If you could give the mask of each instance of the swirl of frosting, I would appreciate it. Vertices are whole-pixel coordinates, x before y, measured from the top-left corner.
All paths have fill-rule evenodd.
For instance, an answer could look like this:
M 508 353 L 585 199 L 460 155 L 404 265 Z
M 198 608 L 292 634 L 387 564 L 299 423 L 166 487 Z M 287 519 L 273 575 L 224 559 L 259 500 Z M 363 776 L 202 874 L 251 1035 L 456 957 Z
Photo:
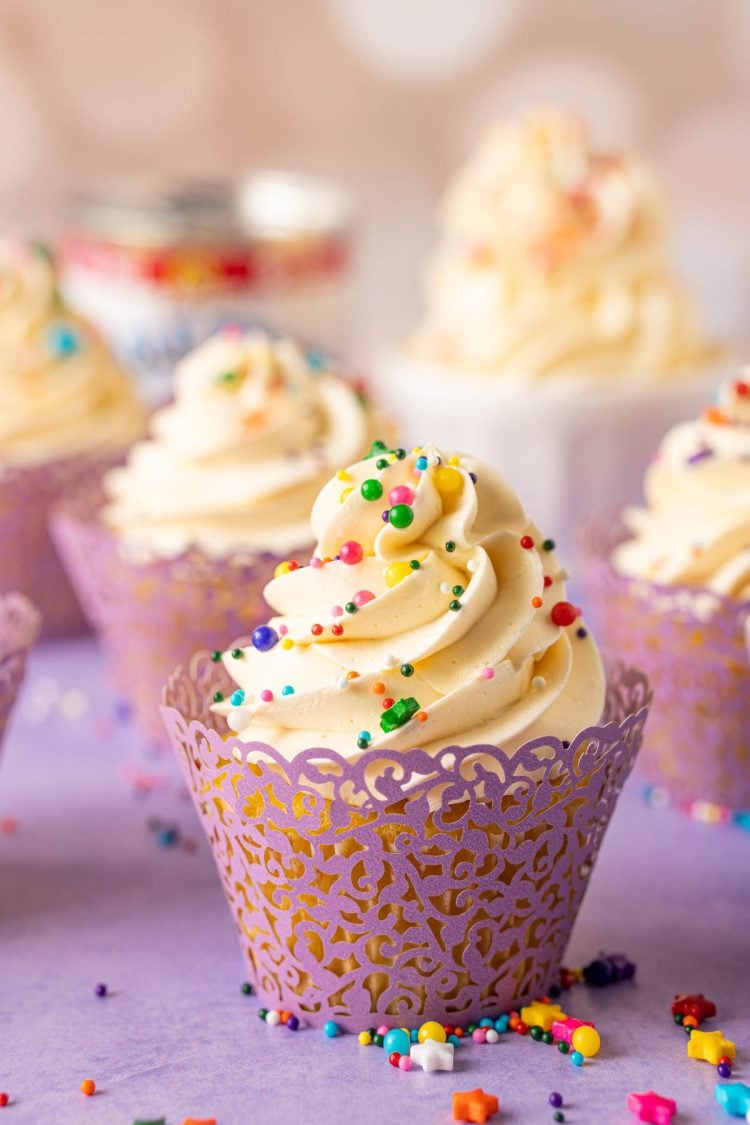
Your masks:
M 647 168 L 632 155 L 611 155 L 593 151 L 586 129 L 578 118 L 553 111 L 537 111 L 518 124 L 501 124 L 490 129 L 449 188 L 440 211 L 442 241 L 428 273 L 426 319 L 411 344 L 411 352 L 425 361 L 531 380 L 552 375 L 662 376 L 704 361 L 710 353 L 697 324 L 693 305 L 673 275 L 667 258 L 665 204 Z
M 435 753 L 453 740 L 465 745 L 493 744 L 510 753 L 527 739 L 546 733 L 569 739 L 600 717 L 604 698 L 604 675 L 596 647 L 565 595 L 565 577 L 556 564 L 551 541 L 542 539 L 527 519 L 515 494 L 491 468 L 466 455 L 447 457 L 432 445 L 411 452 L 379 450 L 335 477 L 321 490 L 311 515 L 318 546 L 309 566 L 282 564 L 264 595 L 279 615 L 254 632 L 252 645 L 225 653 L 222 658 L 239 691 L 215 705 L 245 742 L 264 741 L 288 756 L 317 744 L 351 757 L 369 746 L 400 750 L 418 746 Z
M 75 454 L 114 450 L 126 447 L 143 432 L 145 415 L 130 385 L 93 329 L 63 306 L 57 293 L 53 268 L 42 249 L 13 239 L 0 239 L 0 456 L 0 462 L 14 465 L 33 464 Z
M 370 445 L 375 415 L 358 390 L 317 352 L 304 352 L 290 339 L 276 340 L 262 332 L 228 328 L 216 334 L 184 359 L 176 369 L 174 402 L 151 417 L 151 439 L 133 447 L 127 465 L 108 474 L 104 484 L 111 502 L 104 511 L 104 521 L 122 537 L 160 557 L 173 557 L 194 546 L 213 558 L 237 551 L 267 550 L 283 554 L 310 543 L 309 513 L 314 498 L 334 466 L 361 457 Z
M 683 584 L 707 589 L 718 594 L 742 600 L 750 599 L 750 367 L 743 369 L 737 378 L 724 380 L 719 393 L 719 405 L 707 408 L 699 419 L 680 424 L 667 433 L 645 476 L 644 489 L 647 507 L 628 509 L 623 518 L 633 535 L 613 552 L 614 568 L 626 576 L 646 578 L 662 585 Z

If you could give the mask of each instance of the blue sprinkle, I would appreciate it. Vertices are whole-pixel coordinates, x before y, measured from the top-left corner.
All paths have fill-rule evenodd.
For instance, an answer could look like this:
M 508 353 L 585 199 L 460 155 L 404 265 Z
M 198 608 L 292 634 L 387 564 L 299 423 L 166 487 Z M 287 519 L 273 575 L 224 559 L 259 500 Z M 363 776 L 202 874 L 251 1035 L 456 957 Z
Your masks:
M 66 357 L 74 354 L 80 350 L 80 337 L 75 328 L 68 324 L 60 323 L 50 326 L 47 335 L 47 340 L 50 350 L 59 357 Z
M 745 831 L 750 832 L 750 810 L 743 810 L 732 813 L 732 819 L 733 823 Z
M 279 637 L 275 629 L 267 625 L 263 625 L 257 627 L 252 634 L 252 645 L 259 651 L 264 652 L 269 651 L 277 644 Z
M 479 1028 L 489 1028 L 493 1027 L 493 1022 L 490 1018 L 484 1017 L 479 1022 Z
M 284 696 L 293 695 L 294 693 L 294 687 L 290 685 L 284 685 L 281 690 L 281 694 Z
M 306 359 L 309 368 L 314 371 L 323 371 L 327 366 L 326 357 L 320 352 L 314 349 L 309 349 L 306 353 Z
M 410 1039 L 412 1043 L 418 1043 L 418 1028 L 412 1028 L 409 1033 L 410 1035 Z
M 495 1022 L 495 1030 L 501 1033 L 507 1032 L 509 1025 L 509 1016 L 506 1014 L 502 1014 Z
M 452 1034 L 447 1037 L 447 1042 L 450 1043 L 457 1049 L 461 1046 L 461 1039 L 453 1034 Z
M 325 1035 L 330 1038 L 337 1037 L 340 1033 L 340 1027 L 333 1021 L 327 1021 L 324 1025 L 323 1030 Z
M 236 689 L 230 697 L 230 704 L 234 706 L 240 706 L 244 702 L 245 696 L 245 692 L 241 689 Z
M 420 456 L 416 462 L 416 468 L 420 471 L 425 471 L 428 466 L 428 461 L 426 457 Z
M 165 848 L 174 846 L 177 842 L 179 838 L 179 834 L 177 828 L 173 827 L 169 827 L 161 830 L 157 836 L 157 841 L 160 847 L 164 847 Z

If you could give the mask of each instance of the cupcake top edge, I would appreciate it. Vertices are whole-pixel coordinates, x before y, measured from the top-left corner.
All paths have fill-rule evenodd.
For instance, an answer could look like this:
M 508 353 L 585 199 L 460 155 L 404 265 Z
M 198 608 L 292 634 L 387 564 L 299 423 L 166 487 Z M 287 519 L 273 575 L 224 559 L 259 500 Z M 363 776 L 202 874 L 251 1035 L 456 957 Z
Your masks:
M 473 152 L 449 184 L 438 212 L 439 243 L 426 272 L 426 315 L 406 348 L 415 359 L 463 371 L 532 381 L 549 378 L 662 379 L 701 367 L 719 354 L 703 332 L 693 303 L 675 276 L 668 252 L 667 207 L 659 186 L 646 164 L 633 153 L 611 153 L 595 148 L 582 118 L 557 109 L 534 110 L 518 121 L 500 122 L 486 129 Z
M 566 573 L 558 566 L 553 544 L 528 520 L 515 493 L 492 468 L 465 454 L 448 455 L 432 444 L 405 451 L 375 441 L 369 456 L 337 472 L 321 491 L 312 509 L 312 527 L 318 546 L 307 564 L 293 559 L 280 564 L 264 595 L 277 615 L 254 631 L 251 645 L 226 651 L 221 658 L 237 689 L 213 705 L 243 742 L 267 742 L 288 758 L 316 744 L 353 758 L 370 748 L 404 750 L 417 746 L 433 754 L 450 744 L 499 746 L 509 754 L 529 739 L 549 735 L 568 740 L 601 718 L 606 683 L 599 653 L 575 606 L 566 599 Z
M 176 367 L 173 401 L 151 417 L 149 438 L 133 447 L 126 465 L 108 473 L 104 483 L 108 502 L 102 518 L 124 543 L 157 558 L 173 558 L 193 548 L 212 558 L 224 558 L 239 553 L 271 552 L 280 556 L 311 545 L 309 512 L 316 495 L 337 464 L 361 458 L 384 421 L 366 395 L 364 385 L 347 376 L 332 359 L 287 337 L 275 337 L 263 331 L 227 326 L 186 356 Z
M 717 404 L 707 407 L 697 419 L 678 424 L 665 436 L 646 473 L 644 482 L 645 506 L 628 508 L 623 517 L 631 536 L 615 548 L 612 557 L 613 566 L 620 574 L 669 586 L 680 585 L 701 588 L 730 599 L 750 601 L 750 367 L 745 367 L 735 376 L 726 378 L 719 388 Z
M 121 372 L 95 328 L 67 308 L 58 291 L 53 262 L 42 247 L 19 239 L 0 237 L 0 379 L 3 409 L 0 413 L 0 462 L 14 466 L 33 465 L 80 454 L 115 452 L 125 448 L 143 433 L 146 414 L 126 376 Z

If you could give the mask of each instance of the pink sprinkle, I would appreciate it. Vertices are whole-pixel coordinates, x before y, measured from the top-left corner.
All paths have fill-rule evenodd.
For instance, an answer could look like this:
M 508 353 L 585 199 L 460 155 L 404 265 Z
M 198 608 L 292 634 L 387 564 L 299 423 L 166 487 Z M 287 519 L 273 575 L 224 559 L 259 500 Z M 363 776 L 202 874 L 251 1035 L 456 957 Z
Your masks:
M 278 627 L 278 631 L 281 636 L 286 635 L 288 631 L 288 627 L 284 624 L 280 624 Z
M 375 599 L 375 595 L 369 590 L 362 590 L 355 593 L 352 600 L 353 600 L 354 604 L 360 607 Z
M 400 485 L 391 489 L 389 493 L 389 502 L 391 506 L 401 504 L 410 505 L 414 499 L 414 493 L 413 489 L 406 485 Z
M 0 829 L 4 834 L 11 835 L 18 829 L 18 820 L 12 816 L 5 816 L 0 822 Z
M 323 560 L 316 556 L 312 556 L 309 565 L 314 569 L 319 569 L 323 567 Z
M 272 690 L 267 689 L 263 689 L 260 694 L 260 699 L 264 702 L 271 702 L 274 698 Z
M 364 552 L 360 543 L 356 541 L 347 541 L 341 545 L 339 552 L 339 557 L 341 561 L 347 565 L 354 565 L 358 563 L 362 560 Z
M 390 1029 L 387 1025 L 382 1025 L 375 1030 L 377 1034 L 385 1036 Z
M 482 1044 L 486 1042 L 486 1029 L 481 1027 L 477 1027 L 472 1033 L 472 1039 L 477 1043 Z
M 411 1058 L 407 1055 L 402 1055 L 400 1059 L 398 1064 L 400 1069 L 407 1072 L 412 1068 L 412 1062 Z
M 486 667 L 482 669 L 480 674 L 480 678 L 487 680 L 493 679 L 495 673 L 493 667 Z
M 339 617 L 343 615 L 343 608 L 339 605 L 334 605 L 331 609 L 331 616 L 335 617 Z

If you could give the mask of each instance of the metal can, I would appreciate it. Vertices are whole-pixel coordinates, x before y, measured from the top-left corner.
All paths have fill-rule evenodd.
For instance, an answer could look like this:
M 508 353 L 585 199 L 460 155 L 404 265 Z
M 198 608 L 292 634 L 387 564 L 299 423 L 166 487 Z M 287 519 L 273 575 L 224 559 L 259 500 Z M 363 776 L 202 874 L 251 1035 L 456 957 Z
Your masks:
M 343 346 L 351 278 L 353 210 L 348 193 L 329 181 L 291 173 L 262 171 L 233 183 L 154 178 L 118 181 L 79 195 L 74 202 L 73 219 L 59 246 L 61 286 L 68 303 L 99 327 L 123 365 L 135 374 L 148 400 L 165 396 L 174 364 L 188 351 L 226 322 L 257 323 L 294 333 L 313 344 L 335 352 Z

